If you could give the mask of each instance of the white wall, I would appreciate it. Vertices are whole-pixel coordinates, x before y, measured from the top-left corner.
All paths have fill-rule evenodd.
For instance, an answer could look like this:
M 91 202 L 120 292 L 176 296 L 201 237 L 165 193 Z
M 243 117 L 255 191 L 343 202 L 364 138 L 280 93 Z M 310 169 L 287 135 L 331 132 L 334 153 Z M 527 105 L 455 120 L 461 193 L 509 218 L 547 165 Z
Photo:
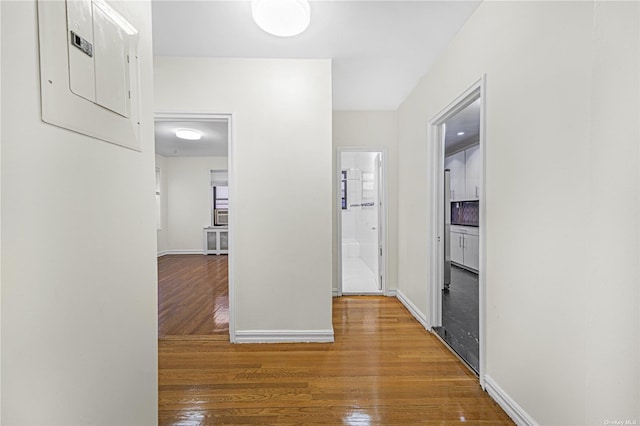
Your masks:
M 284 330 L 312 331 L 332 333 L 331 314 L 332 247 L 331 104 L 331 62 L 326 60 L 228 59 L 155 57 L 156 109 L 164 111 L 205 111 L 219 113 L 234 113 L 234 134 L 231 167 L 230 222 L 232 226 L 231 269 L 234 278 L 236 331 L 258 331 L 267 334 Z
M 151 11 L 148 1 L 114 5 L 140 30 L 141 90 L 141 153 L 127 149 L 43 123 L 40 114 L 36 1 L 2 2 L 2 223 L 2 423 L 8 425 L 157 425 L 157 291 L 154 204 L 154 150 L 153 145 Z
M 1 367 L 2 342 L 1 324 L 2 312 L 1 308 L 2 304 L 2 284 L 1 286 L 2 278 L 2 272 L 1 268 L 2 260 L 2 246 L 1 225 L 0 227 L 0 365 Z M 1 161 L 2 125 L 2 114 L 1 101 L 0 103 L 0 188 L 2 187 L 1 182 L 2 182 L 1 177 L 2 176 L 1 169 Z M 2 379 L 1 368 L 0 369 L 0 423 L 1 425 L 2 413 L 2 386 L 1 388 Z M 1 189 L 0 192 L 0 224 L 2 220 L 1 197 Z M 2 62 L 0 54 L 0 81 L 1 79 L 2 69 L 1 64 Z M 1 21 L 1 15 L 2 8 L 0 5 L 0 23 Z M 0 30 L 0 46 L 2 38 L 1 36 L 2 32 Z M 1 98 L 1 85 L 0 83 L 0 100 Z
M 212 199 L 210 170 L 227 170 L 227 157 L 165 157 L 165 164 L 167 187 L 166 195 L 167 199 L 167 226 L 168 240 L 167 249 L 172 252 L 192 252 L 203 253 L 203 228 L 211 226 L 211 207 Z
M 333 111 L 333 142 L 334 152 L 339 147 L 369 147 L 387 150 L 387 162 L 386 166 L 388 194 L 387 207 L 387 240 L 388 246 L 387 259 L 388 263 L 387 278 L 387 289 L 395 289 L 397 283 L 398 245 L 397 230 L 398 182 L 397 178 L 398 174 L 397 125 L 397 113 L 390 111 Z M 338 253 L 337 244 L 342 243 L 336 224 L 334 224 L 334 266 L 338 261 Z M 335 217 L 341 211 L 334 185 L 334 191 L 333 195 Z M 337 285 L 340 272 L 336 266 L 334 273 L 334 290 L 337 291 Z M 339 166 L 336 159 L 333 169 L 335 179 L 339 179 Z
M 425 236 L 430 213 L 426 130 L 428 121 L 476 80 L 487 72 L 486 197 L 487 375 L 539 424 L 602 424 L 606 420 L 640 419 L 638 291 L 638 231 L 639 223 L 638 134 L 639 16 L 637 2 L 484 2 L 398 111 L 400 155 L 399 180 L 399 195 L 399 287 L 424 314 L 429 304 L 426 290 L 428 249 Z
M 593 54 L 589 121 L 591 128 L 588 170 L 588 246 L 587 259 L 583 264 L 586 268 L 586 372 L 586 418 L 588 423 L 599 424 L 613 417 L 640 421 L 640 354 L 640 322 L 635 314 L 640 310 L 640 239 L 634 238 L 640 229 L 640 162 L 638 158 L 640 149 L 640 3 L 624 4 L 596 2 L 594 8 Z M 602 312 L 610 312 L 603 319 Z

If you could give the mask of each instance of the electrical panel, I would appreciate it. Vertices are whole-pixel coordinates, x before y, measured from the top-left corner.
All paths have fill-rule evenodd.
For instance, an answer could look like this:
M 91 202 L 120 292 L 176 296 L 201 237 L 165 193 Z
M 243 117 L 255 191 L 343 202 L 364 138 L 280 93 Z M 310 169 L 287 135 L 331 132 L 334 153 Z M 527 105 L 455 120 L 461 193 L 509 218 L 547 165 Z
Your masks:
M 104 0 L 74 0 L 60 1 L 38 0 L 41 79 L 42 113 L 43 121 L 80 133 L 130 148 L 139 150 L 139 116 L 138 57 L 137 52 L 138 32 L 127 20 Z

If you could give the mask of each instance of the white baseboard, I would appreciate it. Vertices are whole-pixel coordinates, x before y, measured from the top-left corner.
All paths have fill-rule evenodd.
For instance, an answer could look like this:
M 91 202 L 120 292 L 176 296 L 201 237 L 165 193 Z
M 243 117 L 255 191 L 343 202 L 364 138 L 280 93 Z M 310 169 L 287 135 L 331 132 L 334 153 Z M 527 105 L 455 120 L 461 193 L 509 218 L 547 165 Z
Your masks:
M 521 407 L 492 379 L 486 374 L 484 379 L 486 391 L 511 418 L 518 426 L 536 426 L 538 425 L 529 415 L 525 410 Z
M 388 289 L 385 294 L 385 296 L 392 297 L 396 297 L 397 290 L 395 289 Z M 337 289 L 332 289 L 332 297 L 338 297 L 338 293 Z
M 332 329 L 330 330 L 237 330 L 235 333 L 235 342 L 238 343 L 329 343 L 334 342 L 334 333 Z
M 203 253 L 202 249 L 198 249 L 200 250 L 167 250 L 159 252 L 158 253 L 158 257 L 164 256 L 167 255 L 190 254 L 197 254 L 202 255 Z
M 430 329 L 427 325 L 426 317 L 406 296 L 400 289 L 396 289 L 396 295 L 397 299 L 403 304 L 416 319 L 425 329 Z

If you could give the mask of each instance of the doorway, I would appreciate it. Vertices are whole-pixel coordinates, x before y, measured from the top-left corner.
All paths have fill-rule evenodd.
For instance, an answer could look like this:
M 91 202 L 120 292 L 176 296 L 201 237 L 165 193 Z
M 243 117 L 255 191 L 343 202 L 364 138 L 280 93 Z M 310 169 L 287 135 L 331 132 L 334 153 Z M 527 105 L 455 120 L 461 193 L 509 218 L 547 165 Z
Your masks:
M 384 195 L 385 191 L 384 178 L 384 151 L 373 149 L 354 149 L 340 148 L 338 154 L 340 192 L 339 208 L 340 240 L 340 277 L 338 293 L 354 295 L 379 295 L 385 292 L 385 272 L 386 268 L 384 244 L 386 236 L 384 222 Z
M 233 200 L 232 115 L 199 113 L 157 113 L 155 123 L 156 167 L 156 203 L 158 207 L 158 285 L 159 336 L 173 338 L 188 337 L 234 339 L 233 292 Z
M 484 213 L 485 209 L 484 190 L 484 77 L 461 95 L 430 122 L 430 152 L 432 156 L 432 202 L 436 212 L 430 225 L 432 240 L 431 273 L 429 282 L 432 313 L 431 320 L 432 330 L 479 376 L 483 386 L 484 314 Z

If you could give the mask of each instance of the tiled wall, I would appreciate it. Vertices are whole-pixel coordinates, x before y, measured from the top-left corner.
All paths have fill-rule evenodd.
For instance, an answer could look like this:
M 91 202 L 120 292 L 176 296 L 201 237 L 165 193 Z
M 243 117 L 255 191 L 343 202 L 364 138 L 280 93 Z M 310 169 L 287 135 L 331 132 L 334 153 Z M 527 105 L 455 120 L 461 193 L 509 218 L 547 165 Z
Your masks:
M 479 226 L 479 201 L 467 201 L 463 202 L 451 202 L 451 224 L 473 226 Z

